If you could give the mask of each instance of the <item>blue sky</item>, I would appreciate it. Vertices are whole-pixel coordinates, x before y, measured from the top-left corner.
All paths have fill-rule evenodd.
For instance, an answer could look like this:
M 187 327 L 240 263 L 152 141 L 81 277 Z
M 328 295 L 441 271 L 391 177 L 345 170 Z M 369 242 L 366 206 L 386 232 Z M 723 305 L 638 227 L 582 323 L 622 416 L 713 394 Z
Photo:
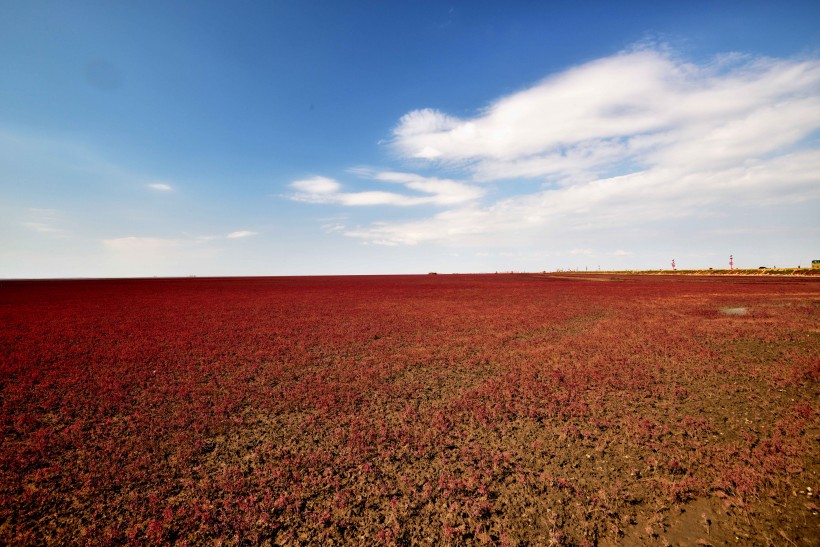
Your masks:
M 674 257 L 679 268 L 726 267 L 731 253 L 739 267 L 806 265 L 820 254 L 820 8 L 816 2 L 191 2 L 0 2 L 0 277 L 47 277 L 177 275 L 272 275 L 515 271 L 566 269 L 666 268 Z

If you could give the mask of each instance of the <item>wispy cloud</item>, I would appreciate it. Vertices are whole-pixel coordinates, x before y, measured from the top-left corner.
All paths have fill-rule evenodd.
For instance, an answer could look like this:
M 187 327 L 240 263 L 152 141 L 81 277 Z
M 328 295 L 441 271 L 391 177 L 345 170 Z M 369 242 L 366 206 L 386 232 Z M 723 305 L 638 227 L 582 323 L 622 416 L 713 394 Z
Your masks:
M 29 208 L 26 215 L 26 219 L 21 222 L 22 225 L 30 230 L 46 235 L 59 236 L 63 235 L 67 232 L 58 226 L 59 218 L 58 212 L 53 209 L 33 208 Z
M 414 244 L 426 241 L 484 244 L 489 239 L 510 242 L 527 234 L 556 239 L 572 231 L 642 226 L 667 220 L 727 214 L 732 208 L 767 207 L 775 214 L 788 204 L 820 199 L 820 150 L 812 136 L 820 127 L 820 63 L 817 59 L 787 60 L 728 55 L 700 65 L 686 62 L 665 51 L 644 49 L 617 54 L 559 73 L 530 88 L 496 100 L 474 118 L 460 118 L 432 109 L 415 110 L 400 118 L 391 146 L 405 159 L 466 173 L 469 187 L 480 181 L 502 181 L 509 195 L 487 205 L 466 200 L 430 217 L 401 222 L 387 221 L 348 229 L 343 233 L 375 244 Z M 516 191 L 520 179 L 533 179 L 542 182 L 542 191 Z
M 257 232 L 245 230 L 239 230 L 241 231 L 236 231 L 229 233 L 226 237 L 229 239 L 245 238 L 254 236 L 259 234 Z
M 150 183 L 146 185 L 150 189 L 161 192 L 169 192 L 173 191 L 173 187 L 171 185 L 164 183 L 160 183 Z
M 159 250 L 185 246 L 201 246 L 208 243 L 222 240 L 246 238 L 258 235 L 256 231 L 240 230 L 223 235 L 200 235 L 184 234 L 180 237 L 157 237 L 129 236 L 116 238 L 104 239 L 103 244 L 106 248 L 117 251 L 138 251 Z
M 449 179 L 430 178 L 411 173 L 388 171 L 380 171 L 367 168 L 353 168 L 348 172 L 361 178 L 387 184 L 399 185 L 414 194 L 392 192 L 377 190 L 350 192 L 342 191 L 342 185 L 334 179 L 319 176 L 308 179 L 294 181 L 290 185 L 296 192 L 289 197 L 294 200 L 312 203 L 327 203 L 348 206 L 373 206 L 377 205 L 410 206 L 430 204 L 442 206 L 459 204 L 476 200 L 484 195 L 484 190 L 480 187 Z
M 809 150 L 767 160 L 753 160 L 727 169 L 690 173 L 682 169 L 655 169 L 607 179 L 598 179 L 565 187 L 507 198 L 487 207 L 458 208 L 444 211 L 432 217 L 402 223 L 392 222 L 376 223 L 370 226 L 348 230 L 346 235 L 376 242 L 415 244 L 426 241 L 455 242 L 466 244 L 482 244 L 491 236 L 503 240 L 509 240 L 524 231 L 531 232 L 537 230 L 544 237 L 560 240 L 560 235 L 579 230 L 634 228 L 656 222 L 729 213 L 733 207 L 754 206 L 772 207 L 797 202 L 820 199 L 820 152 Z
M 333 196 L 338 195 L 341 185 L 333 179 L 320 176 L 307 179 L 294 181 L 289 185 L 298 192 L 292 196 L 294 200 L 313 202 L 326 202 Z

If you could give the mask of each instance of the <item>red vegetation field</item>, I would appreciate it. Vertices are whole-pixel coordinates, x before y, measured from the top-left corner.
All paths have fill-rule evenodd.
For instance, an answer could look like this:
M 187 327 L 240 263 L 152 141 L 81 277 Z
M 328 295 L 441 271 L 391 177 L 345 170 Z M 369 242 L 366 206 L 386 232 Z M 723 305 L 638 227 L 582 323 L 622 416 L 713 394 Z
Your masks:
M 680 544 L 817 545 L 820 529 L 818 513 L 820 336 L 820 281 L 806 278 L 572 276 L 564 274 L 309 278 L 177 279 L 0 282 L 0 544 L 226 543 L 231 544 L 447 544 L 552 545 Z

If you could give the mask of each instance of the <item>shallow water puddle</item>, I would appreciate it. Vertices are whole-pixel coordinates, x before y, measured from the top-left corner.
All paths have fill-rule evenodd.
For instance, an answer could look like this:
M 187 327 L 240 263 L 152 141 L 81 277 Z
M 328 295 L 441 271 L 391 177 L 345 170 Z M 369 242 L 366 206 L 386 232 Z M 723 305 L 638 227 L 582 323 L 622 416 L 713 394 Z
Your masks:
M 747 315 L 749 308 L 747 307 L 731 307 L 729 308 L 722 308 L 721 313 L 728 315 Z

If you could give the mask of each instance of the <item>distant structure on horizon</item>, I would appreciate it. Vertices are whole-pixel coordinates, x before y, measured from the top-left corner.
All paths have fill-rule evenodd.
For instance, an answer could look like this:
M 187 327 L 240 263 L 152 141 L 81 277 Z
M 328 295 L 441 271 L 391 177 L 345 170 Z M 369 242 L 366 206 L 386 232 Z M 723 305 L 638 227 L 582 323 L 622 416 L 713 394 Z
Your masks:
M 816 260 L 812 260 L 812 269 L 820 269 L 820 259 L 814 259 Z
M 731 270 L 733 270 L 733 255 L 730 255 L 729 260 L 730 271 Z

